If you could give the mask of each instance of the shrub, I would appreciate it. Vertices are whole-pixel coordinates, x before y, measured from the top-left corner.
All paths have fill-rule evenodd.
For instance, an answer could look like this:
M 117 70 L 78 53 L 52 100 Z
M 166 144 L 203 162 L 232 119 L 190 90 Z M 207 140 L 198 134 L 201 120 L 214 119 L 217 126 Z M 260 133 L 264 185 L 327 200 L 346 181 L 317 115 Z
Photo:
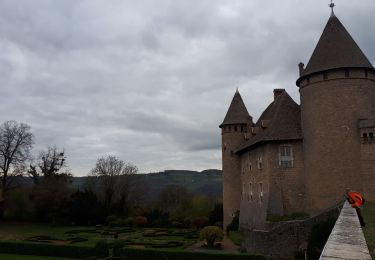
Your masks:
M 201 229 L 206 226 L 208 225 L 208 218 L 204 216 L 202 217 L 198 217 L 193 220 L 193 226 L 197 229 Z
M 134 222 L 133 223 L 137 226 L 143 226 L 147 225 L 148 221 L 146 217 L 142 216 L 138 216 L 134 218 Z
M 217 240 L 222 240 L 223 238 L 223 230 L 220 228 L 216 226 L 208 226 L 204 228 L 203 228 L 200 233 L 200 239 L 202 240 L 206 240 L 207 246 L 211 248 L 214 248 L 215 242 Z
M 236 210 L 235 215 L 231 222 L 226 228 L 227 234 L 229 234 L 229 231 L 238 231 L 239 227 L 239 216 L 240 212 Z

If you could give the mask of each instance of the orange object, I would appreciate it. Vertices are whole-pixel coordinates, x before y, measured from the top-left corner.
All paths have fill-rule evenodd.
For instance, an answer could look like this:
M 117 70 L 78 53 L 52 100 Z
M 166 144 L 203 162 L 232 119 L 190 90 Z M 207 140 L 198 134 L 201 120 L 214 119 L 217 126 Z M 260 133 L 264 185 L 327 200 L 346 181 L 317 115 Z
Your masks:
M 348 202 L 350 203 L 353 208 L 359 207 L 364 205 L 365 200 L 363 196 L 360 193 L 356 192 L 348 192 L 347 194 L 348 198 Z

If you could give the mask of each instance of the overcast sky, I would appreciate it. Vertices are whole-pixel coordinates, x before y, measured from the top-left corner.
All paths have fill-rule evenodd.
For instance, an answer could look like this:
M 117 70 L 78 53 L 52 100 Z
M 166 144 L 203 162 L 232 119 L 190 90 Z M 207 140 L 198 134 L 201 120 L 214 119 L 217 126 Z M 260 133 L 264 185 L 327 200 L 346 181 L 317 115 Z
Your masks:
M 262 111 L 272 101 L 274 88 L 285 88 L 299 104 L 299 96 L 295 81 L 298 76 L 297 64 L 301 61 L 307 63 L 330 14 L 329 0 L 148 0 L 0 0 L 0 121 L 13 120 L 29 124 L 35 136 L 34 155 L 47 146 L 57 146 L 66 150 L 69 167 L 75 175 L 86 175 L 100 156 L 113 155 L 138 166 L 140 172 L 152 172 L 168 169 L 180 169 L 201 170 L 209 168 L 221 169 L 221 137 L 218 125 L 222 122 L 237 86 L 250 113 L 256 120 Z M 373 29 L 375 8 L 375 0 L 336 0 L 335 12 L 370 60 L 375 64 L 375 34 Z

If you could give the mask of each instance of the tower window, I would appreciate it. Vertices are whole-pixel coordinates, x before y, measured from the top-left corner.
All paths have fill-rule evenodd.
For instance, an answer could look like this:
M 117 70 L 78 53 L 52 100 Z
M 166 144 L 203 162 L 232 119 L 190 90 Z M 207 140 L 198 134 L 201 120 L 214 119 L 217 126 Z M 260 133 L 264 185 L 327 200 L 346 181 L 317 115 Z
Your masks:
M 242 125 L 241 127 L 241 132 L 245 131 L 244 130 L 244 127 Z
M 293 166 L 293 150 L 291 145 L 281 145 L 279 149 L 279 166 L 282 168 L 292 168 Z
M 256 161 L 257 165 L 257 168 L 261 170 L 263 168 L 262 161 L 262 153 L 259 153 Z
M 253 201 L 253 195 L 252 184 L 250 181 L 249 186 L 249 198 L 248 198 L 250 202 Z
M 245 193 L 246 195 L 245 190 L 245 183 L 243 183 L 242 190 L 242 198 L 245 199 Z
M 369 134 L 370 141 L 371 139 L 371 142 L 374 138 L 374 135 L 371 131 Z
M 237 132 L 237 126 L 234 126 L 234 131 Z
M 259 184 L 259 202 L 262 203 L 263 201 L 263 184 L 261 181 Z
M 366 139 L 367 139 L 367 133 L 363 133 L 363 138 Z

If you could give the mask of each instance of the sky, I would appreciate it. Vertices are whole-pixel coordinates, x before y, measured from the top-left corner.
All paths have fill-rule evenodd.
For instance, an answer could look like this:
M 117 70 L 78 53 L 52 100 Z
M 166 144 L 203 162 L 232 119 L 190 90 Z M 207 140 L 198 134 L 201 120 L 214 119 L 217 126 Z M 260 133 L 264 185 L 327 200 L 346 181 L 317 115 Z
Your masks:
M 299 104 L 299 94 L 295 82 L 298 77 L 298 62 L 307 63 L 330 15 L 329 0 L 156 0 L 16 0 L 0 0 L 0 85 L 0 122 L 14 120 L 30 125 L 35 138 L 32 152 L 35 156 L 48 146 L 55 146 L 65 150 L 69 167 L 75 176 L 87 175 L 99 157 L 112 155 L 137 166 L 142 173 L 162 171 L 168 169 L 202 170 L 212 168 L 221 169 L 221 136 L 219 126 L 238 87 L 249 112 L 256 120 L 273 98 L 273 88 L 284 88 Z M 375 63 L 375 35 L 372 28 L 375 0 L 336 0 L 335 13 L 373 64 Z

